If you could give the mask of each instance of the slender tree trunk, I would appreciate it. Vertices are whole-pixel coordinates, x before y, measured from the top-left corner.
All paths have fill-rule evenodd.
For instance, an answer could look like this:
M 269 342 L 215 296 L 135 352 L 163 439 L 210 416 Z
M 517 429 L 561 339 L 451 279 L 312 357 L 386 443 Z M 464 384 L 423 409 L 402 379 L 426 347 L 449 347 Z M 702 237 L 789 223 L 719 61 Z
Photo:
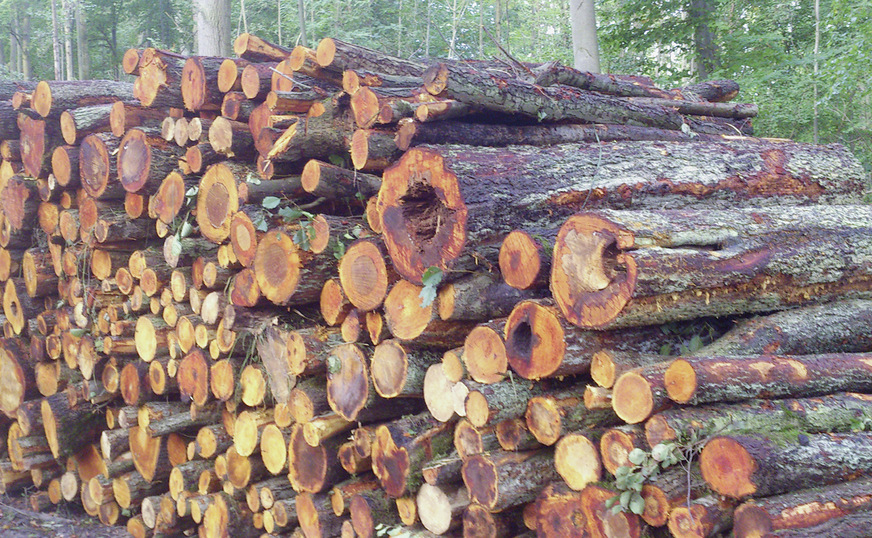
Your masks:
M 71 24 L 72 18 L 72 9 L 71 0 L 61 0 L 61 4 L 63 21 L 64 47 L 65 58 L 64 60 L 66 76 L 66 80 L 75 80 L 74 71 L 72 36 L 72 28 Z
M 714 8 L 710 0 L 691 0 L 690 15 L 694 25 L 694 43 L 696 50 L 696 69 L 699 80 L 705 80 L 709 78 L 713 70 L 716 66 L 717 60 L 715 50 L 713 33 L 708 25 L 708 21 Z
M 247 18 L 245 6 L 245 1 L 241 0 L 240 13 L 242 20 L 243 27 L 243 31 L 248 34 Z
M 276 4 L 277 6 L 277 23 L 278 39 L 278 43 L 280 46 L 283 44 L 282 25 L 282 15 L 281 4 L 282 4 L 281 0 L 277 0 Z
M 815 29 L 815 37 L 813 67 L 814 76 L 813 81 L 813 143 L 817 144 L 819 140 L 819 132 L 818 97 L 818 87 L 817 80 L 819 69 L 819 62 L 820 32 L 820 4 L 819 0 L 814 0 Z
M 75 15 L 76 25 L 77 47 L 78 71 L 78 77 L 81 81 L 90 78 L 90 57 L 87 39 L 87 20 L 85 10 L 84 0 L 76 0 L 76 7 Z
M 502 43 L 501 30 L 502 23 L 502 19 L 501 0 L 495 0 L 494 5 L 495 3 L 495 38 L 498 43 Z
M 298 0 L 298 16 L 300 27 L 300 42 L 303 46 L 307 46 L 306 25 L 305 15 L 306 15 L 305 9 L 304 0 Z
M 54 67 L 54 80 L 62 80 L 63 76 L 63 54 L 60 40 L 56 0 L 50 0 L 51 4 L 52 28 L 53 61 Z
M 402 14 L 403 6 L 403 0 L 399 0 L 397 14 L 398 12 L 398 27 L 397 32 L 396 53 L 398 57 L 402 57 L 402 44 L 403 22 Z
M 17 11 L 14 12 L 10 22 L 10 30 L 9 34 L 10 48 L 9 67 L 12 72 L 20 72 L 20 68 L 18 48 L 18 33 L 19 35 L 17 16 Z
M 574 67 L 579 70 L 598 73 L 600 70 L 595 11 L 595 5 L 593 0 L 570 0 L 570 17 L 573 48 Z
M 30 14 L 25 11 L 22 15 L 20 28 L 21 34 L 21 47 L 20 47 L 22 59 L 21 71 L 25 79 L 29 81 L 32 77 L 32 68 L 30 54 Z
M 426 13 L 426 22 L 425 45 L 425 56 L 429 58 L 430 56 L 430 41 L 431 19 L 431 14 L 430 7 L 431 9 L 431 4 L 430 0 L 427 0 Z
M 479 27 L 478 50 L 478 54 L 479 58 L 484 58 L 483 48 L 484 34 L 484 21 L 483 17 L 484 9 L 482 9 L 482 6 L 479 6 Z

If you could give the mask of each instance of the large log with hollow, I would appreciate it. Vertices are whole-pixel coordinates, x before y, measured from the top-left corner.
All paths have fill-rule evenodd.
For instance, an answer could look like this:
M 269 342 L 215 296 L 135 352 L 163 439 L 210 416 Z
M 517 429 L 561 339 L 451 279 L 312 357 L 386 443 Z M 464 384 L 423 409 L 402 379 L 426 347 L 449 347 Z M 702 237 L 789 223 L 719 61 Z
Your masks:
M 707 442 L 699 457 L 702 475 L 708 485 L 716 492 L 731 498 L 763 497 L 795 490 L 828 485 L 858 477 L 872 475 L 872 434 L 866 432 L 842 434 L 826 433 L 808 435 L 803 433 L 769 431 L 744 435 L 740 434 L 717 436 Z
M 384 174 L 378 205 L 388 249 L 400 274 L 418 283 L 427 266 L 447 269 L 467 244 L 471 247 L 522 226 L 550 227 L 579 209 L 599 207 L 642 208 L 662 207 L 668 197 L 670 207 L 717 207 L 817 201 L 829 198 L 846 203 L 856 203 L 863 187 L 859 165 L 843 148 L 730 141 L 726 142 L 625 142 L 605 146 L 563 145 L 549 147 L 475 148 L 464 146 L 421 146 L 409 151 Z M 783 164 L 809 159 L 817 164 L 795 174 L 783 174 Z M 829 169 L 832 180 L 810 180 L 818 166 Z M 643 159 L 647 166 L 628 176 L 625 163 Z M 699 174 L 704 162 L 711 175 Z M 714 161 L 721 166 L 708 167 Z
M 872 224 L 872 212 L 863 206 L 806 206 L 789 208 L 743 209 L 716 211 L 608 211 L 579 213 L 566 221 L 556 238 L 550 286 L 556 303 L 568 320 L 579 326 L 599 329 L 664 323 L 675 320 L 775 310 L 838 298 L 867 297 L 870 277 L 863 261 L 872 251 L 868 230 Z

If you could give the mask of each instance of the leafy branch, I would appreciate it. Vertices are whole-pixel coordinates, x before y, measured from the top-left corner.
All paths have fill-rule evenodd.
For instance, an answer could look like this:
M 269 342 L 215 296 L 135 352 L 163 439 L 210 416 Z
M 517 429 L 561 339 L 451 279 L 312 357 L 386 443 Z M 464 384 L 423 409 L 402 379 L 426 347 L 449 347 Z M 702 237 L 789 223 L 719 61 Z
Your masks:
M 443 271 L 437 267 L 431 266 L 426 269 L 422 277 L 422 289 L 419 294 L 419 296 L 422 300 L 421 306 L 426 307 L 432 304 L 436 300 L 439 285 L 443 279 Z

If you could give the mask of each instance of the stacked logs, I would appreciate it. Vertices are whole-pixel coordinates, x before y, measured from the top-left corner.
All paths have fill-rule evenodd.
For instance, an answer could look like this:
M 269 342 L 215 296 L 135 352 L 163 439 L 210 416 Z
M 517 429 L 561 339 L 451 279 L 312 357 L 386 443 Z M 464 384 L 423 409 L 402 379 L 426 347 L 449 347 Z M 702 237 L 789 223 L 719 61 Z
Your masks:
M 645 78 L 584 73 L 555 64 L 404 60 L 328 38 L 315 49 L 286 49 L 244 33 L 235 41 L 236 58 L 186 57 L 158 49 L 128 50 L 122 63 L 133 84 L 106 81 L 18 83 L 1 85 L 0 250 L 4 337 L 0 342 L 0 410 L 8 444 L 0 464 L 4 491 L 35 485 L 29 500 L 35 510 L 73 501 L 108 525 L 125 524 L 134 537 L 201 533 L 205 536 L 430 534 L 582 536 L 712 536 L 733 529 L 739 537 L 846 530 L 870 518 L 868 435 L 871 414 L 872 210 L 860 204 L 866 183 L 861 165 L 844 148 L 749 137 L 755 105 L 730 103 L 739 90 L 732 81 L 712 81 L 679 90 L 662 90 Z M 670 443 L 684 449 L 682 462 L 640 483 L 642 506 L 610 508 L 630 490 L 615 485 L 642 455 Z

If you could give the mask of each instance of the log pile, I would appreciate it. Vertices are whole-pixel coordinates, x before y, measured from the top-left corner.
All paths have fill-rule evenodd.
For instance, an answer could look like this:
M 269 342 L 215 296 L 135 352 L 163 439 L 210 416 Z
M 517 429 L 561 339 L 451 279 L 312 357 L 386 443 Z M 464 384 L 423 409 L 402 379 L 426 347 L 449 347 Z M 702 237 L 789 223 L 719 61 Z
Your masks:
M 756 105 L 731 103 L 739 88 L 729 80 L 664 91 L 644 77 L 589 74 L 554 64 L 404 60 L 329 38 L 316 47 L 287 49 L 244 33 L 235 41 L 236 58 L 188 57 L 157 49 L 127 50 L 122 66 L 136 81 L 26 82 L 1 86 L 0 278 L 3 282 L 3 337 L 0 341 L 0 424 L 7 440 L 0 464 L 4 492 L 35 486 L 28 499 L 35 510 L 73 501 L 107 525 L 125 524 L 133 536 L 371 536 L 404 531 L 412 535 L 674 536 L 776 536 L 828 532 L 860 537 L 872 515 L 869 477 L 872 473 L 872 208 L 861 204 L 867 184 L 862 167 L 845 148 L 750 137 Z M 665 446 L 678 448 L 682 463 L 650 474 L 634 489 L 622 484 Z

